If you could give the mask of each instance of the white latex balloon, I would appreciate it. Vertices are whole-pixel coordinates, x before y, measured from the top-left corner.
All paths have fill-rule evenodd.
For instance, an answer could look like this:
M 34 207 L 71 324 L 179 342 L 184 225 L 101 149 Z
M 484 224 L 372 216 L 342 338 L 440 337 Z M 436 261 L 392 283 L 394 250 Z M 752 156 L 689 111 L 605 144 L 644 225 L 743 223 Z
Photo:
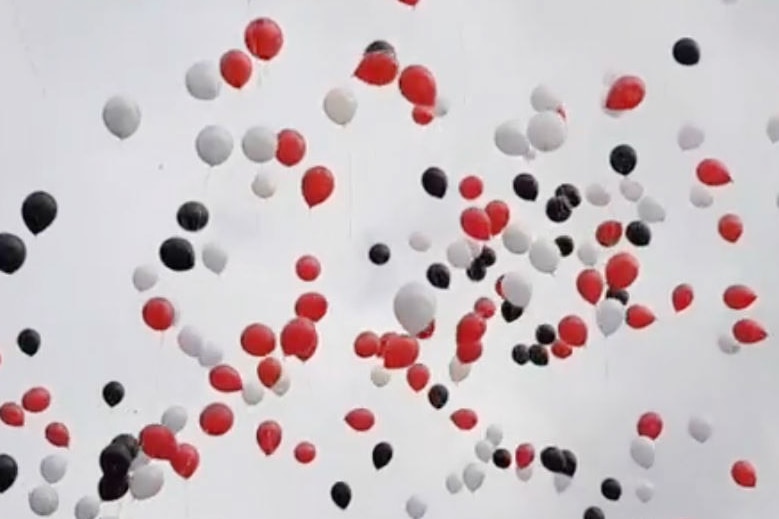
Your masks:
M 485 440 L 480 440 L 475 443 L 474 447 L 474 451 L 477 458 L 484 463 L 488 463 L 491 461 L 495 447 L 489 441 Z
M 440 118 L 444 117 L 449 113 L 451 104 L 447 97 L 437 96 L 434 108 L 434 114 L 436 118 Z
M 276 185 L 276 180 L 273 174 L 270 171 L 264 170 L 257 173 L 251 185 L 252 192 L 259 198 L 266 199 L 270 198 L 275 194 L 277 186 Z
M 132 280 L 134 287 L 140 292 L 148 290 L 156 284 L 158 280 L 158 274 L 156 268 L 151 265 L 143 265 L 136 268 L 133 273 Z
M 84 496 L 79 499 L 74 508 L 74 513 L 75 519 L 96 519 L 100 511 L 100 501 L 97 497 L 91 496 Z
M 53 485 L 61 481 L 67 472 L 68 462 L 66 457 L 61 454 L 50 454 L 43 458 L 40 463 L 40 474 L 46 482 Z
M 496 424 L 492 424 L 487 427 L 485 434 L 485 439 L 490 442 L 493 446 L 498 447 L 502 443 L 504 435 L 502 427 Z
M 450 473 L 446 478 L 445 482 L 446 490 L 451 494 L 455 494 L 460 492 L 463 487 L 463 483 L 459 475 L 455 473 Z
M 553 485 L 557 493 L 561 493 L 569 488 L 573 480 L 573 478 L 567 475 L 560 473 L 555 473 L 553 476 Z
M 246 158 L 251 161 L 257 163 L 265 163 L 275 158 L 278 145 L 278 139 L 277 134 L 268 128 L 263 126 L 253 126 L 246 131 L 242 139 L 242 150 Z
M 534 240 L 529 251 L 529 260 L 532 266 L 539 272 L 547 274 L 551 274 L 555 272 L 560 262 L 561 258 L 559 249 L 553 241 L 541 237 Z
M 419 252 L 425 252 L 430 249 L 432 245 L 432 241 L 429 236 L 419 231 L 414 231 L 409 235 L 408 242 L 412 250 Z
M 129 478 L 129 490 L 134 499 L 143 500 L 156 496 L 161 490 L 164 482 L 164 473 L 161 467 L 157 464 L 149 464 L 134 471 Z
M 636 202 L 643 196 L 644 192 L 643 185 L 638 182 L 633 180 L 628 177 L 624 177 L 621 181 L 619 187 L 622 196 L 627 200 L 631 202 Z
M 679 130 L 677 134 L 677 144 L 682 151 L 686 151 L 695 149 L 701 146 L 705 139 L 705 134 L 703 130 L 697 126 L 690 123 L 685 123 Z
M 585 188 L 585 199 L 592 205 L 598 207 L 603 207 L 609 204 L 611 200 L 611 196 L 604 186 L 602 184 L 592 183 Z
M 581 243 L 577 248 L 577 257 L 584 266 L 591 267 L 597 263 L 600 253 L 599 245 L 597 245 L 592 241 L 588 240 Z
M 337 125 L 345 126 L 351 122 L 356 114 L 357 106 L 357 101 L 356 97 L 352 91 L 345 87 L 338 87 L 331 90 L 327 93 L 323 101 L 323 109 L 328 118 Z
M 447 246 L 446 253 L 447 261 L 452 267 L 460 269 L 465 269 L 469 267 L 474 258 L 471 247 L 466 239 L 458 239 Z
M 141 449 L 131 463 L 130 467 L 129 472 L 133 472 L 139 468 L 149 464 L 151 460 Z
M 220 95 L 222 81 L 220 74 L 219 67 L 213 62 L 204 60 L 193 64 L 187 71 L 185 77 L 185 83 L 187 90 L 192 97 L 198 100 L 207 101 L 216 99 Z
M 514 471 L 518 479 L 524 482 L 526 482 L 530 480 L 533 474 L 533 469 L 532 465 L 522 468 L 518 468 Z
M 476 492 L 483 484 L 485 477 L 485 473 L 482 467 L 476 463 L 470 463 L 464 468 L 462 477 L 465 487 L 471 492 Z
M 646 503 L 653 498 L 655 489 L 653 483 L 646 481 L 641 481 L 636 487 L 635 492 L 636 496 L 642 503 Z
M 736 354 L 741 350 L 741 346 L 732 336 L 724 334 L 720 334 L 717 340 L 718 349 L 724 353 L 730 355 Z
M 648 469 L 652 467 L 655 461 L 655 443 L 652 439 L 645 436 L 638 436 L 631 441 L 630 448 L 630 453 L 631 457 L 636 464 L 645 469 Z
M 371 380 L 373 384 L 377 387 L 384 387 L 390 382 L 391 378 L 391 374 L 389 370 L 380 365 L 377 365 L 372 368 L 370 375 Z
M 427 504 L 418 496 L 414 495 L 407 500 L 405 508 L 408 515 L 411 519 L 421 519 L 425 514 L 427 510 Z
M 174 405 L 165 410 L 161 418 L 161 424 L 171 430 L 174 434 L 179 432 L 186 426 L 188 419 L 188 413 L 185 407 Z
M 116 96 L 109 99 L 104 106 L 102 113 L 103 122 L 110 133 L 116 137 L 123 140 L 128 138 L 134 134 L 139 128 L 141 120 L 141 111 L 135 101 L 123 96 Z
M 396 319 L 408 334 L 415 336 L 424 330 L 434 320 L 436 312 L 436 299 L 435 294 L 431 288 L 418 282 L 410 282 L 400 287 L 393 300 L 393 308 Z
M 523 274 L 517 271 L 505 273 L 501 281 L 501 286 L 504 296 L 510 303 L 523 309 L 527 307 L 531 300 L 533 292 L 533 286 Z
M 691 437 L 700 443 L 704 443 L 711 437 L 713 430 L 713 426 L 709 418 L 699 415 L 691 417 L 688 423 L 688 432 Z
M 271 389 L 277 397 L 282 397 L 288 392 L 291 387 L 291 378 L 287 372 L 283 371 L 279 379 L 273 386 Z
M 531 145 L 537 150 L 543 152 L 551 152 L 557 150 L 564 144 L 567 137 L 567 125 L 564 119 L 555 111 L 550 110 L 537 113 L 529 120 L 527 128 L 527 137 Z
M 462 381 L 467 378 L 471 371 L 471 364 L 466 364 L 459 361 L 456 356 L 450 360 L 449 367 L 449 374 L 451 381 L 456 384 Z
M 258 405 L 263 399 L 265 390 L 259 382 L 252 380 L 248 380 L 243 383 L 242 392 L 242 398 L 247 405 Z
M 532 233 L 527 227 L 517 223 L 511 223 L 507 225 L 502 234 L 502 241 L 505 249 L 514 254 L 524 254 L 529 251 L 532 243 Z
M 606 298 L 599 302 L 596 308 L 596 322 L 598 327 L 604 336 L 608 337 L 618 330 L 624 321 L 625 314 L 625 310 L 622 304 L 618 300 L 611 298 Z
M 766 125 L 766 133 L 771 143 L 776 143 L 779 139 L 779 115 L 772 115 L 769 119 Z
M 499 125 L 496 129 L 494 135 L 494 142 L 499 151 L 508 156 L 525 156 L 530 150 L 530 144 L 523 132 L 523 128 L 521 124 L 518 120 L 509 120 Z
M 465 240 L 471 252 L 471 257 L 475 259 L 480 255 L 484 248 L 484 244 L 478 241 L 466 238 Z
M 220 165 L 227 161 L 231 155 L 234 147 L 233 138 L 229 131 L 223 127 L 216 125 L 210 125 L 203 128 L 198 134 L 195 140 L 195 147 L 198 157 L 206 164 L 211 167 Z
M 211 341 L 205 341 L 198 357 L 198 361 L 201 366 L 207 368 L 212 368 L 221 362 L 224 356 L 223 349 L 215 343 Z
M 547 85 L 541 84 L 533 89 L 530 96 L 530 103 L 532 107 L 536 112 L 540 112 L 557 110 L 563 103 L 556 93 L 551 90 Z
M 228 260 L 227 252 L 218 245 L 213 243 L 209 243 L 204 246 L 202 252 L 202 260 L 205 267 L 216 274 L 221 274 L 227 266 Z
M 57 491 L 52 487 L 48 485 L 41 485 L 34 488 L 28 495 L 28 501 L 30 509 L 36 515 L 44 517 L 52 515 L 58 510 L 59 504 L 59 496 Z
M 645 196 L 637 203 L 637 212 L 640 219 L 647 223 L 654 223 L 663 222 L 666 217 L 666 212 L 663 206 L 653 198 L 649 196 Z
M 199 356 L 202 350 L 204 342 L 202 335 L 196 328 L 190 325 L 186 325 L 178 332 L 177 341 L 180 348 L 185 354 L 196 359 Z
M 692 205 L 697 208 L 709 208 L 714 202 L 713 196 L 708 188 L 701 184 L 696 183 L 691 186 L 689 194 L 689 199 Z

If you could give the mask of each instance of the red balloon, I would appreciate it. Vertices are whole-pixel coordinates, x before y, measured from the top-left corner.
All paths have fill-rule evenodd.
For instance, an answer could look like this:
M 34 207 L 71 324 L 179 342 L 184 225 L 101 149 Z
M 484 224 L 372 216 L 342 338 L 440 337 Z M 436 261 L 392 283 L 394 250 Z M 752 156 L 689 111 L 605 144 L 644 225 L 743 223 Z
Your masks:
M 281 443 L 283 435 L 281 425 L 277 422 L 272 420 L 268 420 L 260 423 L 256 431 L 256 440 L 261 450 L 266 456 L 270 456 L 277 450 Z
M 612 288 L 616 290 L 628 288 L 638 277 L 639 269 L 639 264 L 636 258 L 632 255 L 626 252 L 622 252 L 616 254 L 609 259 L 606 265 L 605 271 L 607 284 Z
M 51 396 L 48 390 L 42 387 L 34 387 L 25 392 L 22 398 L 22 407 L 27 411 L 33 413 L 38 413 L 42 412 L 48 408 L 51 402 Z
M 176 454 L 178 447 L 176 439 L 173 432 L 169 428 L 159 424 L 150 424 L 143 428 L 139 435 L 139 439 L 140 447 L 147 456 L 153 459 L 171 460 Z
M 234 416 L 232 410 L 226 405 L 222 403 L 212 403 L 205 407 L 202 411 L 199 418 L 200 427 L 205 434 L 213 436 L 220 436 L 225 434 L 232 428 L 234 421 Z
M 168 329 L 173 325 L 175 318 L 175 309 L 171 302 L 164 298 L 160 297 L 154 297 L 147 301 L 142 310 L 142 316 L 144 321 L 148 327 L 156 331 L 164 331 Z
M 739 460 L 734 463 L 731 468 L 731 476 L 735 483 L 742 487 L 751 488 L 755 487 L 757 482 L 757 477 L 755 468 L 749 461 L 743 460 Z
M 735 243 L 739 240 L 743 233 L 743 224 L 741 219 L 738 215 L 732 214 L 725 214 L 720 219 L 718 223 L 718 231 L 721 237 L 726 241 L 730 243 Z
M 276 158 L 278 162 L 285 166 L 290 167 L 294 166 L 301 162 L 305 156 L 307 148 L 306 142 L 303 136 L 297 131 L 293 129 L 284 129 L 279 132 L 277 137 L 278 141 L 276 153 Z
M 497 309 L 493 301 L 486 297 L 479 297 L 474 304 L 474 311 L 478 314 L 485 319 L 489 319 L 495 315 Z
M 384 367 L 388 369 L 405 369 L 412 365 L 417 361 L 419 354 L 419 343 L 416 338 L 406 335 L 394 334 L 388 337 L 383 353 Z
M 458 429 L 465 430 L 471 430 L 478 424 L 478 415 L 471 409 L 462 408 L 455 411 L 450 415 L 450 419 Z
M 276 343 L 275 335 L 272 329 L 265 325 L 260 323 L 252 323 L 243 330 L 240 340 L 243 350 L 247 353 L 254 356 L 260 357 L 268 355 L 274 351 Z
M 25 422 L 25 414 L 23 408 L 17 404 L 12 402 L 6 402 L 0 406 L 0 421 L 9 426 L 16 427 L 22 427 Z
M 273 388 L 281 378 L 283 369 L 281 363 L 275 358 L 271 357 L 267 357 L 259 362 L 257 368 L 257 374 L 258 378 L 263 385 L 268 388 Z
M 692 303 L 694 299 L 694 292 L 691 286 L 687 284 L 681 284 L 674 288 L 672 295 L 672 303 L 673 307 L 676 312 L 681 312 L 688 308 Z
M 598 225 L 595 234 L 596 239 L 599 244 L 604 247 L 611 247 L 617 244 L 621 239 L 623 232 L 623 227 L 620 221 L 613 220 L 607 220 Z
M 468 313 L 461 318 L 458 323 L 456 329 L 456 338 L 457 342 L 470 342 L 480 340 L 486 332 L 487 327 L 484 319 L 476 313 Z
M 459 342 L 457 343 L 456 354 L 457 359 L 464 364 L 469 364 L 474 362 L 481 358 L 483 351 L 483 345 L 481 341 L 475 340 L 476 341 Z
M 504 293 L 503 292 L 502 283 L 504 275 L 502 273 L 496 280 L 494 286 L 495 291 L 497 295 L 498 295 L 502 298 L 505 299 Z
M 474 200 L 482 195 L 484 186 L 482 181 L 478 176 L 472 175 L 468 175 L 461 180 L 459 186 L 459 191 L 462 197 L 466 200 Z
M 316 292 L 309 292 L 300 295 L 297 299 L 295 305 L 295 314 L 299 317 L 303 317 L 309 319 L 314 322 L 320 321 L 326 314 L 328 307 L 327 299 L 321 294 Z
M 710 186 L 721 186 L 732 182 L 732 178 L 726 166 L 718 160 L 710 158 L 701 160 L 696 168 L 696 175 L 699 181 L 704 184 Z
M 231 366 L 225 364 L 221 364 L 212 368 L 209 373 L 209 382 L 214 389 L 224 392 L 234 392 L 241 391 L 243 386 L 241 376 L 237 370 Z
M 400 3 L 411 6 L 416 6 L 419 2 L 419 0 L 398 0 Z
M 650 309 L 643 305 L 635 304 L 627 308 L 625 320 L 628 325 L 629 326 L 634 329 L 642 329 L 650 325 L 655 322 L 656 318 L 654 314 Z
M 641 78 L 634 76 L 621 76 L 611 86 L 607 95 L 605 105 L 608 110 L 619 111 L 631 110 L 639 106 L 645 96 L 645 84 Z
M 577 277 L 576 284 L 577 290 L 584 300 L 594 305 L 599 301 L 604 289 L 604 284 L 601 274 L 597 270 L 589 268 L 581 271 Z
M 294 450 L 294 456 L 297 461 L 302 464 L 306 464 L 310 463 L 315 459 L 316 455 L 316 447 L 312 443 L 308 442 L 302 442 L 297 444 Z
M 197 450 L 193 445 L 186 443 L 180 443 L 175 454 L 171 459 L 170 464 L 173 470 L 180 476 L 185 479 L 189 479 L 196 471 L 199 465 L 200 458 Z
M 251 77 L 253 67 L 250 57 L 242 51 L 237 49 L 232 49 L 223 54 L 220 60 L 220 72 L 225 82 L 234 88 L 239 89 L 246 85 Z
M 249 23 L 245 29 L 244 38 L 246 47 L 252 55 L 261 60 L 268 61 L 272 59 L 278 55 L 284 43 L 284 39 L 282 31 L 278 24 L 274 20 L 267 18 L 258 18 Z
M 430 379 L 430 372 L 426 365 L 418 363 L 409 367 L 406 372 L 406 377 L 408 385 L 412 388 L 413 391 L 418 392 L 426 387 Z
M 417 334 L 416 333 L 416 338 L 424 340 L 432 337 L 435 332 L 436 327 L 435 326 L 435 319 L 429 323 L 427 327 Z
M 317 279 L 321 272 L 321 266 L 317 258 L 311 255 L 303 255 L 296 261 L 295 268 L 296 274 L 299 279 L 305 282 L 311 282 Z
M 761 324 L 754 320 L 750 319 L 740 319 L 733 324 L 732 328 L 732 332 L 737 341 L 743 344 L 754 344 L 762 341 L 767 338 L 768 334 Z
M 723 301 L 728 308 L 735 310 L 742 310 L 747 308 L 757 299 L 757 295 L 749 287 L 742 285 L 732 285 L 727 287 L 723 294 Z
M 302 353 L 315 350 L 318 344 L 318 334 L 314 324 L 310 319 L 303 317 L 298 317 L 288 322 L 282 330 L 280 338 L 281 348 L 285 355 L 292 355 L 296 356 Z
M 491 239 L 491 222 L 489 217 L 485 210 L 475 207 L 470 207 L 462 211 L 460 221 L 462 229 L 467 235 L 476 240 L 485 241 Z
M 435 114 L 432 108 L 418 105 L 413 107 L 411 113 L 413 121 L 417 124 L 421 126 L 425 126 L 431 123 L 435 118 Z
M 378 335 L 369 331 L 363 331 L 354 339 L 354 350 L 356 355 L 361 358 L 369 358 L 374 357 L 379 353 L 380 341 Z
M 586 344 L 588 334 L 588 330 L 586 324 L 579 316 L 573 315 L 567 315 L 560 320 L 558 324 L 558 335 L 562 341 L 569 345 L 578 347 Z
M 57 422 L 52 422 L 47 425 L 45 429 L 45 437 L 50 444 L 57 447 L 68 447 L 70 442 L 70 434 L 68 428 L 63 423 Z
M 367 84 L 375 86 L 385 86 L 390 84 L 395 81 L 399 71 L 399 66 L 396 58 L 392 52 L 381 51 L 367 53 L 363 56 L 354 73 L 355 77 Z
M 493 200 L 486 205 L 485 210 L 490 220 L 491 228 L 491 234 L 494 236 L 500 234 L 508 224 L 510 219 L 510 210 L 508 205 L 504 202 L 500 200 Z
M 657 439 L 663 431 L 663 421 L 660 415 L 654 412 L 647 412 L 641 415 L 637 423 L 637 432 L 639 436 L 645 436 L 653 440 Z
M 557 358 L 562 359 L 568 358 L 573 352 L 573 350 L 571 346 L 562 341 L 556 341 L 550 349 L 551 353 Z
M 354 430 L 360 432 L 364 432 L 369 430 L 375 425 L 375 418 L 373 414 L 370 410 L 363 408 L 357 408 L 348 412 L 344 418 L 345 422 Z
M 515 461 L 519 469 L 525 468 L 531 465 L 534 460 L 535 456 L 535 452 L 534 448 L 531 444 L 527 443 L 522 443 L 516 448 L 515 453 Z
M 314 166 L 306 171 L 303 176 L 301 182 L 301 193 L 310 209 L 325 202 L 333 193 L 335 186 L 335 180 L 331 171 L 323 166 Z
M 404 68 L 400 74 L 399 81 L 399 87 L 402 94 L 411 104 L 426 107 L 430 107 L 434 105 L 436 100 L 437 90 L 435 78 L 427 68 L 421 65 L 411 65 Z

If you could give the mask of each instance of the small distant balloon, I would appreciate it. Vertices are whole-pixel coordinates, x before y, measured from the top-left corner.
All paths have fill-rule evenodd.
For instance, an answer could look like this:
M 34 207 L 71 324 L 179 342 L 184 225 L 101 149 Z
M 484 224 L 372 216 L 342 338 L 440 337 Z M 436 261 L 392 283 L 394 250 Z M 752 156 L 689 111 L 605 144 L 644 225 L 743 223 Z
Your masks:
M 136 133 L 140 125 L 141 119 L 141 111 L 136 102 L 125 96 L 116 96 L 111 98 L 105 103 L 102 113 L 103 122 L 110 133 L 121 140 L 127 139 Z

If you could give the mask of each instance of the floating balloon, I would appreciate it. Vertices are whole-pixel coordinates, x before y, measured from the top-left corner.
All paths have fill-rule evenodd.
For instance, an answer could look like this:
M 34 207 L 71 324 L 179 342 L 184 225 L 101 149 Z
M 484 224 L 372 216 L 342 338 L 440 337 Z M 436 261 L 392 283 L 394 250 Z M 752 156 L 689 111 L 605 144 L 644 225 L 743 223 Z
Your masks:
M 129 138 L 138 130 L 141 120 L 141 111 L 137 104 L 132 100 L 123 96 L 116 96 L 111 98 L 105 103 L 102 113 L 103 122 L 110 133 L 122 140 Z

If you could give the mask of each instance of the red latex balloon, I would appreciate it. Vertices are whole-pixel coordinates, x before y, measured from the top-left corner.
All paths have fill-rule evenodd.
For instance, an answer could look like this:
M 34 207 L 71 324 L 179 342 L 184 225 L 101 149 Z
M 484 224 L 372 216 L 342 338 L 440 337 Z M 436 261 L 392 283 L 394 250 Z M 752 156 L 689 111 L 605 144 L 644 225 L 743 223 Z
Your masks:
M 295 268 L 296 274 L 299 279 L 305 282 L 311 282 L 316 280 L 319 276 L 321 272 L 321 266 L 317 258 L 311 255 L 303 255 L 296 261 Z
M 491 234 L 495 236 L 501 233 L 509 223 L 510 217 L 510 208 L 506 203 L 500 200 L 493 200 L 486 205 L 485 210 L 490 220 L 491 228 Z
M 634 329 L 642 329 L 650 325 L 655 322 L 656 318 L 654 314 L 650 309 L 643 305 L 635 304 L 627 308 L 626 313 L 625 320 L 628 325 L 629 326 Z
M 383 51 L 366 53 L 362 58 L 354 73 L 355 77 L 367 84 L 375 86 L 385 86 L 390 84 L 395 81 L 399 71 L 399 66 L 396 57 L 391 53 Z
M 306 464 L 310 463 L 315 459 L 316 455 L 316 450 L 315 446 L 311 443 L 307 442 L 302 442 L 297 444 L 294 450 L 294 456 L 297 461 L 302 464 Z
M 169 428 L 159 424 L 150 424 L 143 428 L 139 435 L 139 439 L 140 447 L 147 456 L 153 459 L 171 460 L 176 454 L 178 447 L 176 439 L 173 432 Z
M 323 203 L 332 195 L 335 185 L 335 180 L 331 171 L 323 166 L 315 166 L 307 170 L 304 174 L 301 181 L 301 192 L 309 208 L 312 208 Z
M 471 430 L 478 424 L 478 415 L 471 409 L 462 408 L 455 411 L 450 415 L 450 419 L 458 429 L 465 430 Z
M 743 224 L 741 219 L 738 215 L 732 214 L 725 214 L 720 219 L 718 223 L 718 231 L 721 237 L 726 241 L 730 243 L 736 243 L 741 237 L 743 233 Z
M 437 90 L 435 78 L 427 68 L 421 65 L 411 65 L 404 68 L 400 74 L 399 81 L 399 87 L 402 94 L 412 105 L 417 105 L 430 107 L 434 105 L 436 100 Z
M 578 347 L 586 344 L 588 334 L 588 330 L 586 324 L 579 316 L 573 315 L 569 315 L 562 318 L 558 324 L 558 335 L 561 340 L 570 345 Z
M 478 176 L 470 175 L 463 178 L 460 182 L 459 187 L 459 191 L 462 197 L 466 200 L 474 200 L 482 195 L 484 186 L 482 181 Z
M 576 284 L 577 290 L 584 300 L 594 305 L 599 301 L 604 289 L 603 279 L 601 275 L 597 270 L 589 268 L 581 271 L 577 277 Z
M 315 349 L 318 344 L 318 335 L 314 324 L 310 319 L 303 317 L 298 317 L 288 322 L 282 330 L 280 337 L 281 348 L 285 355 L 293 355 Z
M 495 315 L 497 309 L 493 301 L 486 297 L 479 297 L 474 304 L 474 311 L 485 319 L 489 319 Z
M 747 308 L 757 299 L 757 295 L 749 287 L 742 285 L 731 285 L 724 290 L 723 297 L 723 301 L 728 308 L 735 310 L 742 310 Z
M 485 241 L 491 239 L 491 222 L 489 217 L 485 210 L 475 207 L 470 207 L 462 211 L 460 221 L 462 229 L 467 235 L 476 240 Z
M 354 350 L 356 355 L 361 358 L 370 358 L 376 356 L 379 351 L 380 341 L 378 335 L 369 331 L 363 331 L 354 339 Z
M 418 363 L 409 367 L 406 372 L 406 377 L 408 385 L 412 388 L 413 391 L 418 392 L 426 387 L 430 379 L 430 372 L 426 365 Z
M 631 110 L 639 106 L 644 99 L 646 91 L 644 82 L 641 78 L 634 76 L 621 76 L 611 86 L 607 95 L 605 104 L 607 109 L 615 111 L 620 111 Z
M 421 126 L 425 126 L 430 124 L 435 118 L 435 114 L 432 108 L 425 106 L 420 106 L 418 105 L 413 107 L 411 113 L 413 121 L 417 124 Z
M 57 422 L 52 422 L 47 425 L 45 429 L 45 437 L 50 444 L 54 446 L 67 448 L 70 443 L 70 434 L 68 428 L 63 423 Z
M 285 166 L 290 167 L 294 166 L 301 162 L 305 156 L 307 148 L 306 142 L 303 136 L 297 131 L 293 129 L 283 129 L 278 134 L 278 143 L 276 153 L 276 158 L 278 162 Z
M 428 339 L 433 336 L 436 328 L 435 319 L 428 324 L 428 326 L 416 335 L 416 338 L 423 340 Z
M 218 391 L 226 392 L 234 392 L 241 391 L 243 386 L 241 376 L 237 370 L 231 366 L 224 364 L 213 367 L 209 372 L 209 381 L 212 387 Z
M 743 460 L 739 460 L 734 463 L 731 468 L 731 476 L 735 483 L 742 487 L 751 488 L 755 487 L 757 482 L 757 476 L 755 468 L 749 461 Z
M 328 305 L 327 299 L 321 294 L 316 292 L 309 292 L 300 295 L 297 299 L 294 307 L 295 313 L 298 317 L 303 317 L 309 319 L 314 322 L 320 321 L 325 315 L 327 313 Z
M 243 350 L 247 353 L 254 356 L 260 357 L 268 355 L 274 351 L 276 343 L 275 335 L 272 329 L 265 325 L 260 323 L 252 323 L 243 330 L 240 340 Z
M 51 397 L 50 393 L 46 388 L 40 387 L 34 387 L 25 392 L 22 398 L 22 407 L 27 411 L 33 413 L 39 413 L 45 411 L 49 406 L 51 402 Z
M 739 342 L 743 344 L 755 344 L 762 341 L 767 338 L 768 334 L 761 324 L 752 319 L 740 319 L 733 324 L 732 331 L 734 338 Z
M 234 421 L 234 416 L 232 410 L 226 405 L 222 403 L 212 403 L 205 407 L 202 411 L 199 418 L 199 423 L 202 430 L 205 434 L 213 436 L 220 436 L 225 434 L 232 428 Z
M 688 308 L 692 303 L 694 299 L 694 292 L 691 286 L 687 284 L 681 284 L 674 288 L 672 295 L 672 303 L 673 307 L 676 312 L 681 312 Z
M 384 367 L 388 369 L 404 369 L 409 367 L 417 361 L 419 354 L 419 343 L 417 339 L 407 335 L 394 334 L 388 337 L 383 353 Z
M 273 388 L 281 378 L 283 369 L 281 363 L 275 358 L 271 357 L 267 357 L 259 362 L 257 368 L 257 374 L 258 378 L 263 385 L 268 388 Z
M 616 290 L 628 288 L 636 279 L 639 273 L 639 264 L 636 258 L 632 255 L 624 251 L 613 256 L 608 260 L 605 270 L 607 285 Z
M 501 297 L 502 299 L 506 299 L 503 292 L 502 283 L 504 275 L 502 273 L 496 280 L 494 285 L 494 289 L 497 295 Z
M 256 440 L 261 450 L 266 456 L 270 456 L 277 450 L 281 443 L 283 434 L 281 426 L 278 422 L 271 420 L 261 422 L 256 431 Z
M 160 297 L 154 297 L 147 301 L 142 310 L 142 316 L 144 321 L 148 327 L 156 331 L 164 331 L 168 329 L 173 325 L 175 318 L 175 309 L 171 302 L 164 298 Z
M 200 458 L 197 450 L 193 445 L 186 443 L 181 443 L 178 447 L 176 452 L 170 461 L 170 464 L 173 470 L 180 476 L 185 479 L 189 479 L 196 471 L 199 465 Z
M 23 408 L 17 404 L 12 402 L 6 402 L 0 406 L 0 421 L 9 426 L 16 427 L 22 427 L 25 422 L 25 414 Z
M 253 66 L 250 57 L 242 51 L 237 49 L 232 49 L 223 54 L 220 60 L 220 72 L 225 82 L 234 88 L 239 89 L 246 85 L 251 77 Z
M 245 29 L 244 38 L 246 47 L 252 55 L 261 60 L 268 61 L 277 56 L 282 48 L 284 41 L 282 30 L 274 20 L 267 18 L 258 18 L 249 23 Z
M 641 415 L 637 423 L 637 432 L 639 436 L 645 436 L 653 440 L 657 439 L 663 431 L 663 421 L 660 415 L 654 412 L 647 412 Z
M 617 244 L 621 239 L 623 232 L 623 227 L 620 221 L 613 220 L 607 220 L 598 225 L 595 234 L 596 239 L 599 244 L 604 247 L 611 247 Z
M 468 313 L 461 318 L 458 323 L 456 329 L 456 342 L 470 342 L 480 340 L 486 332 L 487 328 L 485 320 L 481 316 L 476 313 Z
M 550 349 L 551 353 L 558 359 L 566 359 L 574 352 L 571 346 L 562 341 L 556 341 Z
M 721 186 L 732 182 L 732 178 L 726 166 L 718 160 L 710 158 L 708 158 L 699 162 L 696 168 L 696 176 L 700 182 L 708 186 Z
M 535 452 L 534 448 L 531 444 L 527 443 L 522 443 L 516 448 L 515 453 L 515 460 L 517 467 L 521 469 L 530 466 L 534 460 L 535 456 Z
M 379 350 L 377 354 L 379 357 L 383 358 L 389 344 L 391 340 L 393 340 L 400 335 L 395 332 L 388 332 L 381 335 L 379 342 Z
M 400 3 L 411 6 L 416 6 L 419 2 L 419 0 L 398 0 Z
M 483 344 L 477 340 L 472 341 L 462 342 L 457 342 L 456 355 L 457 359 L 464 364 L 469 364 L 477 361 L 483 355 Z
M 345 422 L 354 430 L 360 432 L 364 432 L 369 430 L 375 425 L 375 418 L 372 412 L 365 408 L 357 408 L 348 412 L 344 418 Z

